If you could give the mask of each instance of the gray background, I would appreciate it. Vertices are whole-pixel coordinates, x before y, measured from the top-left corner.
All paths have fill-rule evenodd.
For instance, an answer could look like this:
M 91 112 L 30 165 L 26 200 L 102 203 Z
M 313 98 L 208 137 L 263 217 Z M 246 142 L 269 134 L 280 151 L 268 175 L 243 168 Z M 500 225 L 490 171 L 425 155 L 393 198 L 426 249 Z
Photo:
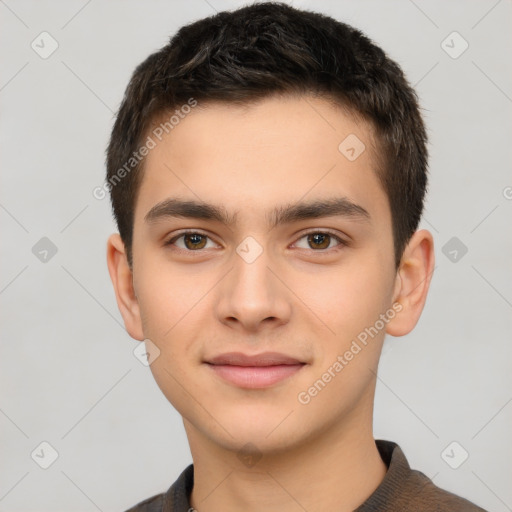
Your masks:
M 91 193 L 104 180 L 104 153 L 115 113 L 134 66 L 162 45 L 184 23 L 242 4 L 234 1 L 28 1 L 0 0 L 1 112 L 0 134 L 2 163 L 0 218 L 2 232 L 0 290 L 2 333 L 0 365 L 0 430 L 1 434 L 0 511 L 119 511 L 168 488 L 191 460 L 181 418 L 159 391 L 149 370 L 132 353 L 137 344 L 124 330 L 106 267 L 104 242 L 114 229 L 108 199 L 96 200 Z M 405 338 L 387 338 L 380 366 L 375 412 L 375 437 L 399 442 L 411 464 L 443 487 L 494 511 L 512 510 L 510 426 L 512 422 L 511 347 L 512 270 L 511 201 L 512 18 L 512 1 L 295 1 L 293 5 L 323 12 L 361 28 L 401 65 L 419 94 L 430 136 L 430 189 L 422 227 L 432 230 L 436 243 L 436 267 L 427 304 L 417 328 Z M 33 40 L 41 53 L 52 48 L 45 30 L 58 42 L 58 49 L 45 60 L 31 48 Z M 47 470 L 38 466 L 51 455 L 43 440 L 58 452 L 58 458 Z M 58 252 L 45 254 L 44 236 L 51 240 Z M 451 33 L 456 30 L 470 46 L 459 56 L 464 41 Z

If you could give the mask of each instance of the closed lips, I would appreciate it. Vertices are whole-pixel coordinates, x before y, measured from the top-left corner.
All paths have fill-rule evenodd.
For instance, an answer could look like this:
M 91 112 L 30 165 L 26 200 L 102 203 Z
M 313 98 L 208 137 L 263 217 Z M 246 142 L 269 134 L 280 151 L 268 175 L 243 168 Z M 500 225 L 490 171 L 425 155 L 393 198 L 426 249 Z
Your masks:
M 306 364 L 298 359 L 290 356 L 274 352 L 269 352 L 252 355 L 231 352 L 219 355 L 206 361 L 207 366 L 219 377 L 224 381 L 239 388 L 252 389 L 262 389 L 273 386 L 299 372 Z
M 207 360 L 206 363 L 213 365 L 224 365 L 248 367 L 276 366 L 285 365 L 300 365 L 307 364 L 297 359 L 280 353 L 270 352 L 252 355 L 249 355 L 237 352 L 232 352 L 216 356 Z

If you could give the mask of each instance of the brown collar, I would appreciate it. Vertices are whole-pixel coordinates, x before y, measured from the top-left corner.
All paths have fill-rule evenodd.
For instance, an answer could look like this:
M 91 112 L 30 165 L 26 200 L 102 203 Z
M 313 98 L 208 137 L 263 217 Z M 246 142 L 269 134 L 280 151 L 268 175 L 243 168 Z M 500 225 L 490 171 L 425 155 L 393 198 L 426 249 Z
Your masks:
M 383 440 L 376 440 L 376 444 L 382 459 L 388 468 L 388 470 L 382 482 L 373 494 L 358 508 L 356 512 L 366 512 L 377 510 L 375 506 L 392 501 L 393 494 L 396 493 L 397 483 L 403 483 L 410 471 L 410 467 L 401 449 L 396 443 Z M 190 464 L 180 475 L 165 494 L 163 506 L 163 512 L 187 512 L 192 508 L 189 501 L 194 481 L 193 464 Z M 380 508 L 381 512 L 385 509 Z

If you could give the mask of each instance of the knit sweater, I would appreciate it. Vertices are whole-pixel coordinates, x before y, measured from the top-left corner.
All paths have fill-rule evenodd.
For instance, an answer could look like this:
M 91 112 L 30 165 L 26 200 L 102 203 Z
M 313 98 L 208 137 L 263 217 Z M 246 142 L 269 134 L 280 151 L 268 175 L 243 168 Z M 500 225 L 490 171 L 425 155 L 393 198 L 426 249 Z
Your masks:
M 384 478 L 372 495 L 353 512 L 487 512 L 465 499 L 438 487 L 424 474 L 411 468 L 402 450 L 396 443 L 383 440 L 375 440 L 376 444 L 382 459 L 386 465 L 388 469 Z M 190 495 L 193 487 L 194 477 L 193 464 L 190 464 L 166 492 L 149 498 L 137 504 L 125 512 L 189 512 L 192 508 L 190 504 Z

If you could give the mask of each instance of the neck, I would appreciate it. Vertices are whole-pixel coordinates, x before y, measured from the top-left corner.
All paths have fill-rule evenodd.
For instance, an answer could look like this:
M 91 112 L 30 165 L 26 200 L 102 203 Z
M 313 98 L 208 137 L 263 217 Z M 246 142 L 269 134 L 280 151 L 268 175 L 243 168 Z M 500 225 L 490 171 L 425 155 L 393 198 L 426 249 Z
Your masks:
M 185 419 L 185 425 L 194 463 L 194 484 L 190 499 L 191 506 L 198 512 L 233 512 L 243 510 L 247 512 L 265 511 L 294 512 L 301 509 L 311 512 L 334 510 L 341 512 L 351 512 L 363 503 L 377 488 L 386 474 L 387 468 L 380 456 L 373 437 L 370 418 L 367 430 L 361 429 L 361 417 L 351 425 L 334 426 L 305 441 L 299 446 L 276 453 L 264 453 L 251 468 L 244 465 L 236 455 L 203 436 Z

